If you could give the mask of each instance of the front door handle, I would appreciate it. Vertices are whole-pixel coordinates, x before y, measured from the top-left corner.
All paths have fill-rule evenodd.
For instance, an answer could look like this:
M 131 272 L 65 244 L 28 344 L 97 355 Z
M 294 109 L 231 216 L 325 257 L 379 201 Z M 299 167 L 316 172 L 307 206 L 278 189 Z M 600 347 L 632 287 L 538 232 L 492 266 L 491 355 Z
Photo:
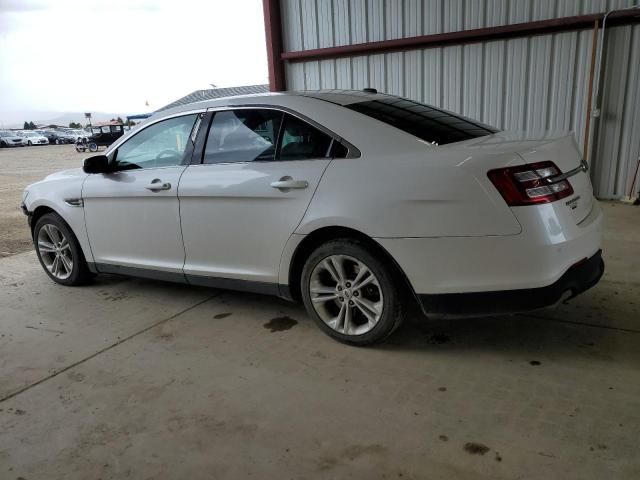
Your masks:
M 167 182 L 163 182 L 161 181 L 163 180 L 155 178 L 157 179 L 152 180 L 152 182 L 145 187 L 145 188 L 154 192 L 166 190 L 170 190 L 171 188 L 171 183 Z
M 270 183 L 271 187 L 279 189 L 285 191 L 292 189 L 304 189 L 309 186 L 308 182 L 303 180 L 293 180 L 293 178 L 289 176 L 285 176 L 276 181 Z

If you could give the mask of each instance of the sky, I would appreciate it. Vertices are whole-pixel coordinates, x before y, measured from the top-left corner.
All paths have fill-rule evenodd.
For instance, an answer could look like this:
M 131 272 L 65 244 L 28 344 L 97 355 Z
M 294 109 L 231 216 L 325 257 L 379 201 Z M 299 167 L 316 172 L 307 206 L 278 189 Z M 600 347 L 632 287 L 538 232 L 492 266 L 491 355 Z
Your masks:
M 212 83 L 220 87 L 268 83 L 265 38 L 261 0 L 0 0 L 0 123 L 21 121 L 27 115 L 43 116 L 48 112 L 79 112 L 140 113 L 152 111 L 197 89 L 211 88 Z

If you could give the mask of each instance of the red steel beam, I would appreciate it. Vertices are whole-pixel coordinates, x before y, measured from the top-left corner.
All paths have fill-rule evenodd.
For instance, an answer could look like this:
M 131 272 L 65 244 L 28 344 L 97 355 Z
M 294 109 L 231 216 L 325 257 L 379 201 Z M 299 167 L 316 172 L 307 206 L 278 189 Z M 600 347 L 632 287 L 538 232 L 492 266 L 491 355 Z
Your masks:
M 430 48 L 451 45 L 456 45 L 527 36 L 540 35 L 593 28 L 594 22 L 601 22 L 605 13 L 592 14 L 568 17 L 500 26 L 396 39 L 317 49 L 281 53 L 280 58 L 285 61 L 293 62 L 308 61 L 384 53 L 422 48 Z M 612 12 L 607 19 L 607 26 L 640 23 L 640 9 Z
M 267 53 L 269 85 L 270 91 L 281 91 L 286 90 L 284 67 L 283 61 L 281 57 L 282 53 L 282 38 L 281 27 L 280 0 L 263 0 L 263 7 Z

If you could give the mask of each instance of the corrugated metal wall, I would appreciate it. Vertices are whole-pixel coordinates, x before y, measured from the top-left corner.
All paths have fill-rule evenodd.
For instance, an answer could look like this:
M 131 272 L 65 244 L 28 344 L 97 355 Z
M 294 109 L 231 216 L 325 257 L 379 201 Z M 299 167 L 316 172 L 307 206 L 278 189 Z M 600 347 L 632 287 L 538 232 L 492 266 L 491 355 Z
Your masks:
M 308 62 L 286 64 L 287 88 L 293 90 L 329 88 L 359 89 L 369 87 L 442 107 L 505 129 L 574 131 L 580 147 L 583 143 L 588 75 L 591 47 L 591 31 L 581 31 L 456 46 Z M 631 0 L 281 0 L 284 51 L 295 51 L 455 31 L 600 12 L 633 5 Z M 601 119 L 597 122 L 592 173 L 596 194 L 602 198 L 618 197 L 627 193 L 640 150 L 640 25 L 611 28 L 607 36 L 605 73 L 601 85 L 603 96 Z

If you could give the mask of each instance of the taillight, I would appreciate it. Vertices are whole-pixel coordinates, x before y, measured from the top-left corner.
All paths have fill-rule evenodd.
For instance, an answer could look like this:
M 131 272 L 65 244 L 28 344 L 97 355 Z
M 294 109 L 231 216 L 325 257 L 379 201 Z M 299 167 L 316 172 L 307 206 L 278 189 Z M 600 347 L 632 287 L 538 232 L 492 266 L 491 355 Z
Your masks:
M 488 177 L 503 197 L 509 206 L 519 206 L 553 202 L 573 194 L 573 189 L 569 182 L 565 179 L 554 181 L 553 177 L 562 174 L 557 167 L 551 160 L 514 167 L 510 167 L 492 170 L 488 172 Z

